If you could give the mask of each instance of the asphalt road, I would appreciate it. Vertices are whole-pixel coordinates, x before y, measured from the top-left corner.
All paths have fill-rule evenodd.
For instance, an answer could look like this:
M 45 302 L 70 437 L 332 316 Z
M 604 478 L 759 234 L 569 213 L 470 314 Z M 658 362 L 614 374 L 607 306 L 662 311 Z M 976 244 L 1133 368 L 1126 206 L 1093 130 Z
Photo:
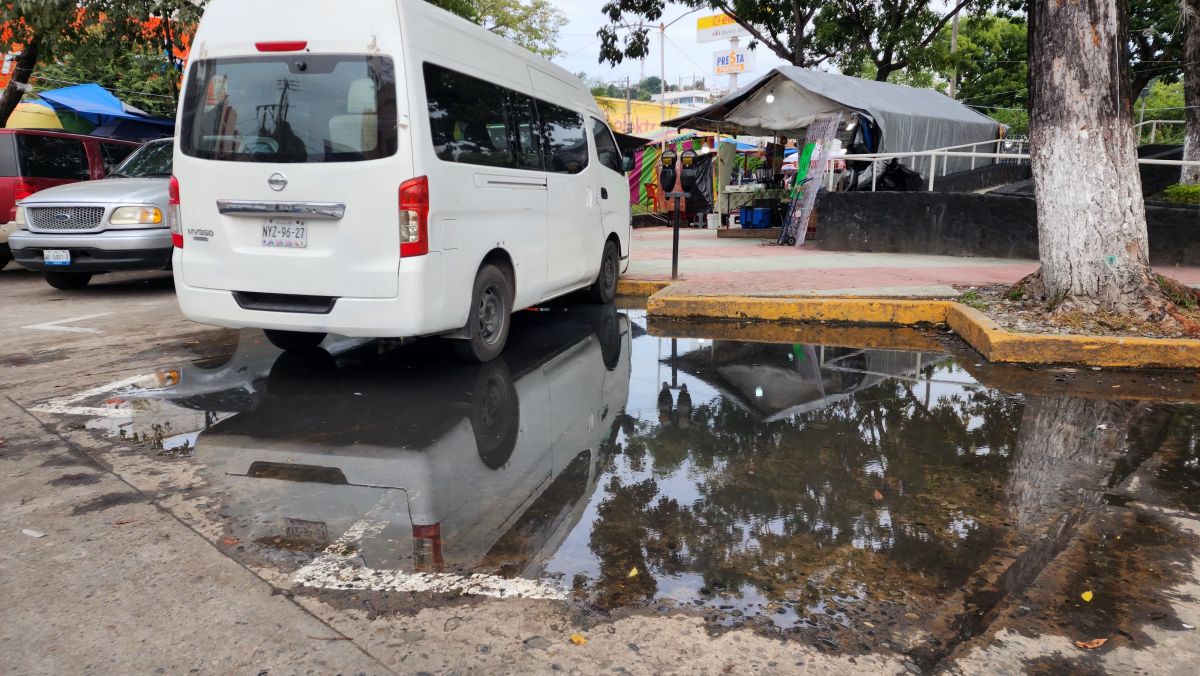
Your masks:
M 1148 500 L 1106 506 L 1025 581 L 1021 600 L 979 620 L 974 640 L 959 640 L 963 626 L 913 626 L 889 649 L 831 651 L 749 627 L 716 628 L 686 607 L 664 606 L 607 612 L 534 586 L 506 588 L 502 579 L 381 594 L 332 566 L 320 585 L 299 584 L 292 561 L 266 557 L 229 527 L 236 506 L 213 486 L 214 469 L 199 461 L 181 461 L 196 440 L 189 431 L 220 423 L 180 408 L 160 409 L 153 399 L 132 401 L 121 393 L 195 362 L 252 370 L 262 341 L 254 331 L 237 332 L 193 324 L 180 316 L 167 273 L 100 276 L 82 292 L 56 292 L 33 274 L 11 268 L 0 273 L 0 545 L 0 671 L 7 673 L 654 673 L 913 673 L 921 670 L 908 649 L 922 643 L 946 647 L 937 670 L 955 673 L 1083 672 L 1193 673 L 1200 646 L 1192 627 L 1200 624 L 1200 595 L 1191 552 L 1162 545 L 1200 536 L 1200 522 L 1188 511 L 1160 508 Z M 1070 602 L 1056 581 L 1070 566 L 1117 541 L 1122 533 L 1131 552 L 1154 551 L 1138 559 L 1151 576 L 1132 578 L 1165 590 L 1153 602 L 1169 605 L 1166 621 L 1127 613 L 1128 623 L 1105 629 L 1121 647 L 1096 652 L 1074 646 L 1072 637 L 1054 627 L 1056 612 Z M 323 553 L 335 563 L 356 556 L 358 540 L 334 537 Z M 972 608 L 982 600 L 947 595 L 950 614 L 973 626 Z M 999 570 L 1022 558 L 997 551 L 994 564 Z M 1149 483 L 1150 463 L 1130 481 Z M 633 378 L 650 378 L 646 367 L 633 365 Z

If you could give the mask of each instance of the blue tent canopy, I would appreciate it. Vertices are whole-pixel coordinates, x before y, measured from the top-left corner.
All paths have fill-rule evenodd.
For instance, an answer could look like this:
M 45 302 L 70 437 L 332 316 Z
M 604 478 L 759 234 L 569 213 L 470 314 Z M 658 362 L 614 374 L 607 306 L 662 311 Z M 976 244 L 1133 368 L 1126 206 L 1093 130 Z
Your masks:
M 722 139 L 721 143 L 725 144 L 732 143 L 736 143 L 736 150 L 741 151 L 755 150 L 758 147 L 752 144 L 733 140 L 734 139 Z
M 95 83 L 77 85 L 38 93 L 38 97 L 56 111 L 71 112 L 97 125 L 96 134 L 116 136 L 121 130 L 136 131 L 138 138 L 151 138 L 172 135 L 175 120 L 155 117 L 123 102 L 106 89 Z

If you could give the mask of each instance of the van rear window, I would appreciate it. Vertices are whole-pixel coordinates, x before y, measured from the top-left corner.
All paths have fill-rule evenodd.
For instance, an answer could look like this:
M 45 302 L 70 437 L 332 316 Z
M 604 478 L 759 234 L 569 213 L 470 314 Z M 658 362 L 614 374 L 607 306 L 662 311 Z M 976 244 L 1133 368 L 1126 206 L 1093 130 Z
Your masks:
M 318 163 L 364 161 L 393 156 L 397 148 L 397 108 L 394 64 L 390 58 L 380 56 L 300 54 L 199 60 L 191 66 L 183 110 L 180 148 L 186 156 L 222 161 L 281 163 Z

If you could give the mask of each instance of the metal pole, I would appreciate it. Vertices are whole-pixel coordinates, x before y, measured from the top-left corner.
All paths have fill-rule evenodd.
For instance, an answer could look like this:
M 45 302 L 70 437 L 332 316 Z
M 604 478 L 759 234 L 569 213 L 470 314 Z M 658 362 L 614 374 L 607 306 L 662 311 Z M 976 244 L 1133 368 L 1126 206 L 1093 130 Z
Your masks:
M 936 172 L 937 157 L 936 153 L 930 153 L 930 172 L 928 190 L 933 192 Z
M 1153 145 L 1155 143 L 1156 137 L 1157 124 L 1157 120 L 1151 121 L 1151 133 L 1150 137 L 1149 144 Z
M 680 199 L 677 195 L 674 199 L 673 220 L 673 238 L 672 261 L 672 280 L 678 280 L 679 248 L 680 224 Z
M 730 72 L 729 80 L 730 90 L 731 93 L 736 91 L 738 87 L 738 74 L 735 70 Z M 739 41 L 738 37 L 732 37 L 730 40 L 730 49 L 731 55 L 736 52 L 739 45 Z
M 665 96 L 666 92 L 665 71 L 665 24 L 660 22 L 660 133 L 663 133 L 660 152 L 665 154 L 667 142 L 667 135 L 665 132 Z M 664 186 L 664 191 L 671 191 L 675 186 L 668 188 Z

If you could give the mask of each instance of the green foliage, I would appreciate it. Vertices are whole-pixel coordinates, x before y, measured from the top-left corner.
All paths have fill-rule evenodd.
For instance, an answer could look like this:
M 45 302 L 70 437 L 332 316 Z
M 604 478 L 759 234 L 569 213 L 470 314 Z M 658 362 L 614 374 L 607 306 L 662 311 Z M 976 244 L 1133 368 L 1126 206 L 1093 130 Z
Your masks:
M 1003 107 L 1024 109 L 1026 105 L 1028 74 L 1027 28 L 1024 20 L 991 15 L 964 17 L 960 22 L 957 51 L 951 55 L 951 27 L 944 27 L 932 44 L 932 63 L 939 75 L 948 80 L 957 75 L 958 88 L 957 97 L 962 102 L 986 108 Z
M 1019 110 L 999 109 L 995 108 L 989 109 L 984 108 L 980 110 L 993 119 L 1010 127 L 1006 137 L 1024 137 L 1028 135 L 1029 127 L 1029 115 L 1027 110 Z
M 1134 104 L 1133 111 L 1135 121 L 1142 116 L 1143 103 L 1145 107 L 1144 120 L 1184 120 L 1185 116 L 1183 82 L 1165 82 L 1157 79 L 1149 87 L 1145 96 Z M 1182 143 L 1184 132 L 1184 124 L 1158 124 L 1155 130 L 1155 143 Z M 1150 139 L 1151 129 L 1149 124 L 1140 128 L 1140 143 L 1148 143 Z
M 556 45 L 558 34 L 567 21 L 564 14 L 549 0 L 428 0 L 433 4 L 465 18 L 533 52 L 549 58 L 562 54 Z
M 1191 185 L 1178 184 L 1167 187 L 1163 192 L 1166 201 L 1176 204 L 1193 205 L 1200 205 L 1200 185 Z
M 151 114 L 173 118 L 177 103 L 177 82 L 179 75 L 159 52 L 141 46 L 103 40 L 75 45 L 57 61 L 39 64 L 35 70 L 33 83 L 35 91 L 49 90 L 67 86 L 71 83 L 95 82 L 108 89 L 124 101 Z
M 886 79 L 895 71 L 908 68 L 920 70 L 929 63 L 930 43 L 950 16 L 975 0 L 961 0 L 947 9 L 935 8 L 924 0 L 675 0 L 608 0 L 601 9 L 609 23 L 598 32 L 601 42 L 600 61 L 615 64 L 627 59 L 641 59 L 649 55 L 653 26 L 661 22 L 669 5 L 729 14 L 752 35 L 750 48 L 763 47 L 788 62 L 803 67 L 812 67 L 828 61 L 837 65 L 846 73 L 856 75 L 870 62 L 878 79 Z
M 976 290 L 969 290 L 962 293 L 957 300 L 960 303 L 981 311 L 985 311 L 989 308 L 989 304 L 982 298 Z

